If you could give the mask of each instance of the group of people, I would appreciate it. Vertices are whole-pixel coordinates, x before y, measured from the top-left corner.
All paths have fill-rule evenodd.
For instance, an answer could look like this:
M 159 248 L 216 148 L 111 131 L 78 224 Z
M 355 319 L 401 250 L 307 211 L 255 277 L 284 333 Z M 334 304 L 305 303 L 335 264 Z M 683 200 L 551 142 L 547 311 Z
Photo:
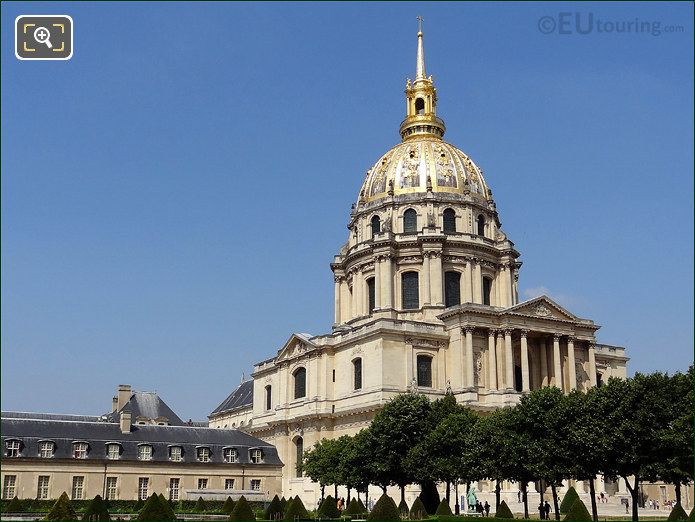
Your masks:
M 667 500 L 663 501 L 662 505 L 658 499 L 651 500 L 653 499 L 649 499 L 647 502 L 647 505 L 649 509 L 654 509 L 659 510 L 662 506 L 667 509 L 669 509 L 669 510 L 673 508 L 673 501 L 667 499 Z
M 486 500 L 484 504 L 483 504 L 478 500 L 475 505 L 475 511 L 482 516 L 488 517 L 490 512 L 490 507 L 491 507 L 487 500 Z M 469 506 L 469 510 L 472 506 Z
M 540 519 L 543 520 L 550 520 L 550 516 L 551 508 L 550 504 L 548 501 L 544 501 L 546 502 L 541 501 L 538 507 L 538 510 L 540 515 Z

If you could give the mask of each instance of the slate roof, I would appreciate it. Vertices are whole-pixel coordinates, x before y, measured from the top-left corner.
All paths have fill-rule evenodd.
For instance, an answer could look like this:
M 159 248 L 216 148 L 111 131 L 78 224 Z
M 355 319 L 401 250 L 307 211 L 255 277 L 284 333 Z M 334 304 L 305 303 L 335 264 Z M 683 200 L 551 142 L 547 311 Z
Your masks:
M 219 429 L 179 426 L 133 425 L 130 433 L 122 433 L 118 423 L 105 421 L 97 422 L 87 421 L 21 418 L 13 412 L 2 412 L 0 433 L 2 434 L 3 450 L 7 439 L 18 439 L 22 443 L 20 457 L 31 457 L 38 458 L 40 441 L 52 440 L 55 444 L 54 459 L 72 459 L 72 444 L 77 441 L 89 443 L 88 460 L 106 461 L 107 443 L 112 442 L 121 444 L 121 456 L 119 460 L 137 460 L 138 445 L 145 443 L 153 445 L 152 460 L 160 462 L 169 461 L 169 446 L 181 446 L 183 450 L 183 463 L 196 463 L 196 448 L 202 446 L 210 448 L 210 463 L 223 464 L 223 448 L 234 447 L 239 451 L 239 464 L 262 465 L 282 465 L 275 447 L 257 438 L 238 430 L 230 429 Z M 249 449 L 261 449 L 263 453 L 263 464 L 251 464 Z M 203 466 L 209 463 L 199 463 Z
M 229 411 L 251 407 L 253 403 L 253 379 L 242 383 L 210 414 L 213 415 Z
M 5 418 L 51 420 L 76 421 L 89 422 L 97 422 L 104 419 L 104 416 L 79 415 L 73 414 L 59 414 L 45 413 L 23 412 L 2 412 L 2 417 Z
M 152 420 L 162 417 L 167 418 L 171 426 L 184 426 L 185 424 L 178 416 L 159 396 L 156 392 L 148 392 L 134 391 L 129 400 L 120 410 L 106 415 L 109 421 L 117 422 L 121 412 L 128 409 L 131 413 L 131 422 L 135 424 L 137 417 L 145 417 Z

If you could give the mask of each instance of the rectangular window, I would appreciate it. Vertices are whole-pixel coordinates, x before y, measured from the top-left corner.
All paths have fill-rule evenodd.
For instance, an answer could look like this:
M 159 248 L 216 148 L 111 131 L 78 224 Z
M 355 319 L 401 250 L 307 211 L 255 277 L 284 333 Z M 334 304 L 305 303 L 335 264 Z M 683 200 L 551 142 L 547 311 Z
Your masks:
M 5 475 L 3 483 L 2 499 L 12 499 L 16 494 L 16 475 Z
M 368 312 L 371 316 L 376 306 L 375 293 L 375 280 L 376 279 L 372 278 L 367 279 L 368 299 Z
M 225 463 L 234 463 L 238 462 L 238 451 L 234 448 L 226 448 L 223 450 L 223 454 Z
M 52 458 L 54 454 L 54 443 L 49 441 L 41 441 L 39 448 L 39 456 L 42 458 Z
M 171 478 L 169 486 L 169 499 L 173 501 L 179 501 L 179 494 L 180 478 Z
M 170 449 L 170 460 L 174 462 L 179 462 L 183 460 L 182 457 L 182 448 L 179 446 L 172 446 Z
M 487 278 L 488 277 L 483 277 L 482 282 L 483 304 L 487 305 L 491 305 L 491 291 L 492 283 L 491 279 Z
M 73 443 L 73 458 L 78 459 L 86 459 L 88 451 L 88 443 Z
M 38 476 L 37 492 L 37 496 L 36 498 L 40 500 L 49 498 L 49 476 Z
M 358 358 L 353 361 L 354 381 L 354 390 L 358 390 L 362 388 L 362 358 Z
M 418 386 L 427 387 L 432 387 L 432 357 L 425 355 L 418 355 L 416 361 L 417 359 L 417 382 Z
M 20 457 L 20 441 L 16 440 L 10 440 L 6 442 L 6 449 L 7 447 L 6 455 L 9 457 Z
M 252 449 L 250 453 L 251 462 L 256 464 L 262 462 L 262 451 L 259 449 Z
M 148 445 L 140 445 L 142 446 L 138 446 L 138 459 L 141 460 L 147 461 L 148 460 L 152 460 L 152 446 Z
M 460 294 L 460 273 L 458 272 L 449 271 L 445 273 L 445 283 L 444 287 L 445 293 L 445 307 L 450 307 L 458 305 L 461 303 Z
M 210 449 L 206 447 L 202 447 L 197 449 L 197 460 L 201 462 L 209 462 L 210 460 Z
M 259 479 L 252 479 L 250 482 L 252 491 L 260 491 L 261 487 L 261 480 Z
M 266 397 L 266 410 L 271 410 L 272 404 L 272 388 L 269 384 L 265 387 Z
M 224 489 L 226 490 L 230 490 L 234 489 L 234 479 L 228 479 L 230 478 L 226 479 L 225 480 L 224 485 Z
M 107 477 L 106 482 L 106 500 L 117 500 L 117 477 Z
M 199 478 L 198 481 L 198 490 L 207 489 L 208 485 L 208 479 L 206 478 Z
M 82 500 L 83 498 L 84 480 L 84 476 L 74 476 L 72 483 L 72 500 Z
M 149 489 L 149 478 L 145 477 L 140 477 L 138 484 L 138 498 L 145 501 L 148 497 Z
M 120 457 L 120 445 L 118 444 L 109 444 L 107 448 L 107 458 L 111 460 L 118 460 Z

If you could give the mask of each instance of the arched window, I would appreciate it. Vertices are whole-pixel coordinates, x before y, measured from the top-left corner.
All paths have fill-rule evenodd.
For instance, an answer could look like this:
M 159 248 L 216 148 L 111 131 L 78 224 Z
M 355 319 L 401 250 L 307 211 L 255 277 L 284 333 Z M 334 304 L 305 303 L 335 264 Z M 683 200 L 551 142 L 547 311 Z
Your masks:
M 368 312 L 371 316 L 375 308 L 375 280 L 373 277 L 366 280 L 367 287 L 368 293 Z
M 419 309 L 419 291 L 418 272 L 404 272 L 401 277 L 402 303 L 402 309 Z
M 299 368 L 293 373 L 294 379 L 294 399 L 302 398 L 306 396 L 306 368 Z
M 304 448 L 303 437 L 298 437 L 295 442 L 296 448 L 296 477 L 301 479 L 302 475 L 302 468 Z
M 380 219 L 378 215 L 376 215 L 372 217 L 371 222 L 372 238 L 373 237 L 380 233 L 381 231 Z
M 443 231 L 446 233 L 456 233 L 456 215 L 454 210 L 450 208 L 446 208 L 443 213 Z
M 445 296 L 445 307 L 450 307 L 458 305 L 461 303 L 460 294 L 460 272 L 448 271 L 445 274 L 445 282 L 444 286 Z
M 487 277 L 482 277 L 482 294 L 483 304 L 487 305 L 491 305 L 491 296 L 492 280 Z
M 415 108 L 416 114 L 420 114 L 418 115 L 424 114 L 425 103 L 423 99 L 421 98 L 417 98 L 415 102 Z
M 353 389 L 358 390 L 362 388 L 362 358 L 358 358 L 353 361 L 353 369 L 354 385 Z
M 407 209 L 403 215 L 403 223 L 404 223 L 403 227 L 404 233 L 417 233 L 417 212 L 413 209 Z
M 417 355 L 417 385 L 423 387 L 432 387 L 432 357 L 425 355 Z
M 482 214 L 477 217 L 476 223 L 477 221 L 477 235 L 481 236 L 485 236 L 485 219 L 483 215 Z
M 265 398 L 266 410 L 270 410 L 272 407 L 272 389 L 271 385 L 267 385 L 265 388 Z

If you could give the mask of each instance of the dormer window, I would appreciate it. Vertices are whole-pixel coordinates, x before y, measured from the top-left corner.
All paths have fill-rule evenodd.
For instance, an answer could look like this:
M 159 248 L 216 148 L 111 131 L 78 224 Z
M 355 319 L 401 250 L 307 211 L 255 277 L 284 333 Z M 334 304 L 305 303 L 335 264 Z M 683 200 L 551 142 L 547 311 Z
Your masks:
M 114 443 L 108 443 L 106 448 L 107 452 L 107 459 L 112 460 L 118 460 L 120 457 L 120 451 L 121 449 L 120 444 Z
M 182 447 L 180 446 L 171 446 L 169 449 L 169 457 L 171 461 L 176 462 L 181 462 L 183 459 L 183 454 Z
M 78 459 L 86 459 L 88 452 L 88 444 L 85 442 L 74 442 L 73 445 L 73 458 Z
M 41 441 L 39 444 L 39 457 L 44 458 L 53 458 L 55 450 L 55 443 L 51 441 Z
M 252 449 L 250 452 L 250 459 L 252 463 L 257 464 L 262 463 L 263 461 L 263 457 L 262 450 L 258 449 Z
M 152 446 L 148 444 L 143 444 L 138 446 L 138 460 L 147 461 L 152 460 L 153 450 Z
M 19 457 L 20 453 L 21 441 L 14 439 L 16 440 L 10 440 L 6 441 L 6 457 Z
M 237 449 L 233 448 L 225 448 L 223 451 L 224 463 L 237 463 L 239 460 L 239 454 Z
M 197 448 L 197 460 L 201 462 L 209 462 L 210 460 L 210 449 L 206 447 L 201 447 Z

